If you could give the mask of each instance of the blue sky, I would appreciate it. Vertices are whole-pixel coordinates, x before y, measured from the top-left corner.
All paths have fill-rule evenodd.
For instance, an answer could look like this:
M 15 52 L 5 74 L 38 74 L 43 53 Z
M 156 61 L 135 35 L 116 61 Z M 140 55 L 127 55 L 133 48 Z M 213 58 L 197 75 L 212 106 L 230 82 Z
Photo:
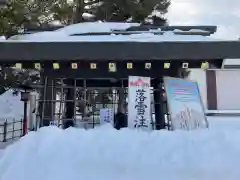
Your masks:
M 231 39 L 235 39 L 240 37 L 240 0 L 172 0 L 172 3 L 169 9 L 169 13 L 167 14 L 170 24 L 175 25 L 218 25 L 218 32 L 214 37 L 218 38 Z

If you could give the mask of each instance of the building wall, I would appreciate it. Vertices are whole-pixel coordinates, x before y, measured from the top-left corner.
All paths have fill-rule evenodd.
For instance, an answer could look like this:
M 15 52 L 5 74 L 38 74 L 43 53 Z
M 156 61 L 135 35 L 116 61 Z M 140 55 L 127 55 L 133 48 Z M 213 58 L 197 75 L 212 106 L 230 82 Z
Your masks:
M 203 103 L 205 109 L 216 110 L 240 110 L 240 70 L 236 69 L 225 69 L 211 70 L 195 69 L 191 69 L 188 79 L 192 80 L 197 81 L 202 99 Z M 207 70 L 208 72 L 210 71 L 214 73 L 207 73 Z M 213 78 L 209 76 L 214 76 L 214 78 Z M 212 101 L 216 101 L 217 102 L 212 102 Z M 211 108 L 210 106 L 211 103 Z
M 217 91 L 216 96 L 217 94 L 217 109 L 220 110 L 240 110 L 240 70 L 229 70 L 225 69 L 223 70 L 219 70 L 215 71 L 216 73 L 216 77 Z
M 202 69 L 191 69 L 190 73 L 188 77 L 189 80 L 192 80 L 197 82 L 198 84 L 200 93 L 205 110 L 206 109 L 208 109 L 207 96 L 207 90 L 206 75 L 206 71 Z

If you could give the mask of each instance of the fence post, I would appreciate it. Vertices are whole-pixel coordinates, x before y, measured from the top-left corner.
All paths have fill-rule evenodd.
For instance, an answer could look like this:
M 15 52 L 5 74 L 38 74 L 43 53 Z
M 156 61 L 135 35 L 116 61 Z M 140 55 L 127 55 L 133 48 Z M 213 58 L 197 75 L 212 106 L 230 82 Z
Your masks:
M 12 127 L 12 139 L 16 138 L 14 137 L 15 131 L 15 122 L 16 122 L 14 117 Z
M 24 136 L 24 122 L 23 121 L 25 120 L 21 119 L 21 136 Z
M 5 120 L 4 124 L 4 128 L 3 137 L 3 142 L 6 142 L 7 132 L 7 122 Z

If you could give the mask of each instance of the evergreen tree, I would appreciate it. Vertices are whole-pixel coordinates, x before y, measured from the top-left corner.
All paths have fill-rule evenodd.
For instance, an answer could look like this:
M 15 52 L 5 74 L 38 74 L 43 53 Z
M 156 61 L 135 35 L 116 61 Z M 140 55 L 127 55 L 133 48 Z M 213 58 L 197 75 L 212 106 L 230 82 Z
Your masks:
M 81 0 L 74 0 L 72 3 L 67 0 L 8 0 L 6 5 L 0 8 L 0 35 L 4 35 L 8 37 L 19 33 L 30 27 L 35 29 L 46 26 L 53 21 L 59 21 L 63 24 L 67 25 L 84 21 L 82 16 L 84 12 L 84 7 L 89 4 Z
M 93 7 L 93 11 L 94 15 L 95 13 L 96 20 L 108 21 L 127 22 L 125 21 L 133 22 L 146 23 L 148 19 L 151 19 L 155 21 L 159 21 L 160 20 L 163 24 L 167 21 L 164 17 L 167 11 L 170 4 L 170 0 L 137 0 L 139 1 L 133 0 L 102 0 L 99 4 L 99 5 L 95 7 L 95 11 Z M 152 13 L 154 12 L 158 12 L 158 16 L 153 16 Z

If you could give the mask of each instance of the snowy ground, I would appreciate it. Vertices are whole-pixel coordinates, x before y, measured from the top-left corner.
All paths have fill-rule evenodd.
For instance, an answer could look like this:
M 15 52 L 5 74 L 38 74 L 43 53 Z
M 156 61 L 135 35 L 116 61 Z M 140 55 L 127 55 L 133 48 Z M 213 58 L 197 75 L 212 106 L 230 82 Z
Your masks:
M 1 158 L 4 150 L 1 150 L 0 148 L 0 158 Z
M 93 130 L 69 129 L 64 131 L 53 127 L 47 128 L 43 128 L 38 132 L 31 133 L 6 149 L 0 159 L 0 180 L 10 180 L 14 179 L 21 180 L 77 180 L 81 179 L 96 180 L 102 179 L 107 180 L 136 180 L 162 179 L 173 180 L 211 180 L 215 179 L 228 180 L 240 180 L 240 174 L 239 170 L 240 160 L 240 138 L 240 123 L 239 118 L 215 118 L 210 117 L 210 129 L 189 132 L 181 131 L 170 132 L 166 131 L 145 132 L 126 129 L 121 131 L 117 131 L 110 127 L 106 126 Z
M 228 180 L 240 180 L 240 173 L 238 169 L 240 162 L 240 138 L 240 117 L 208 117 L 210 124 L 210 128 L 206 130 L 187 132 L 179 131 L 171 132 L 165 131 L 147 132 L 135 131 L 127 129 L 119 132 L 110 127 L 104 127 L 94 130 L 69 129 L 64 131 L 56 128 L 44 128 L 37 132 L 31 133 L 12 145 L 6 144 L 0 144 L 0 180 L 62 180 L 77 180 L 81 179 L 88 180 L 110 180 L 114 179 L 118 180 L 147 180 L 151 179 L 184 180 L 211 180 L 215 179 Z M 22 116 L 22 109 L 15 106 L 22 107 L 19 97 L 11 96 L 10 92 L 4 96 L 0 96 L 0 113 L 4 119 Z M 12 137 L 12 132 L 7 134 Z M 4 150 L 2 149 L 6 146 L 9 146 Z
M 220 130 L 218 131 L 225 130 L 239 130 L 240 132 L 240 117 L 228 117 L 211 116 L 207 117 L 207 118 L 209 122 L 210 128 L 212 130 Z

